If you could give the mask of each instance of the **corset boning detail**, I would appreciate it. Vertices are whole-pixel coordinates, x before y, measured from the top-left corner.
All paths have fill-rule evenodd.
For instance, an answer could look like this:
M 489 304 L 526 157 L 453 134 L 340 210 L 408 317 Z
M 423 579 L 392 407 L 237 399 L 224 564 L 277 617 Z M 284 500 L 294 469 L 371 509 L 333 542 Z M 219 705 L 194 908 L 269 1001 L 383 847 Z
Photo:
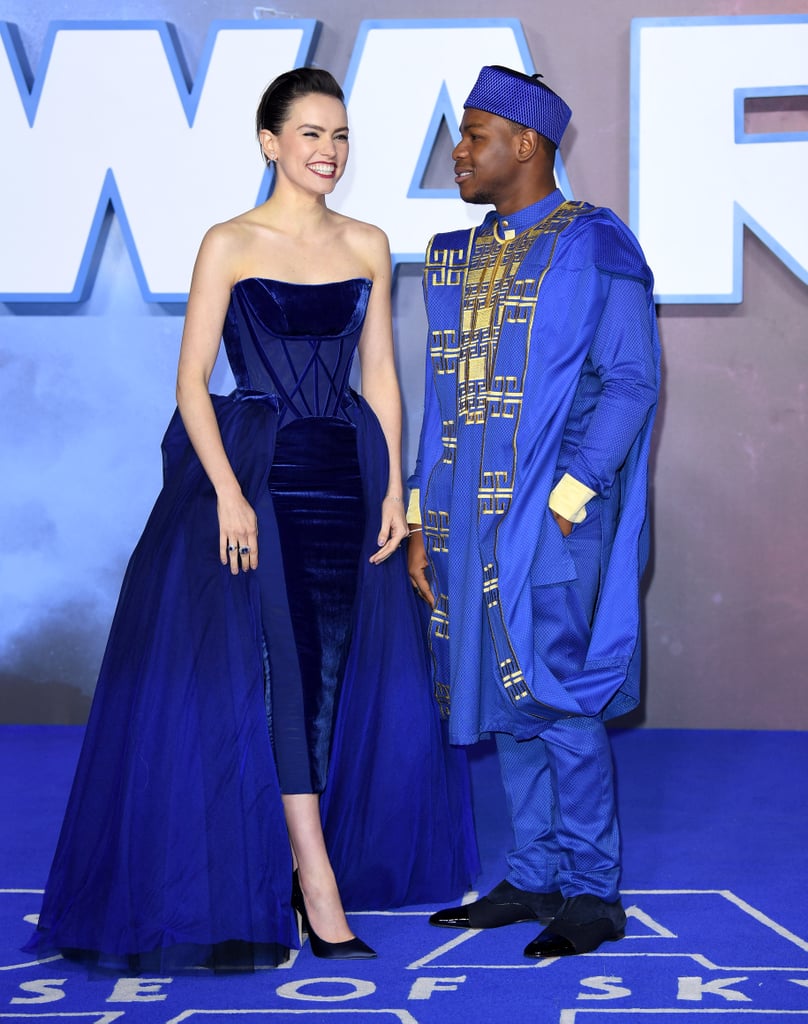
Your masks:
M 372 282 L 362 278 L 319 285 L 302 285 L 257 278 L 249 278 L 237 283 L 233 290 L 223 333 L 225 345 L 240 397 L 272 396 L 277 404 L 280 426 L 292 419 L 315 417 L 334 417 L 346 419 L 344 408 L 352 399 L 349 388 L 349 379 L 355 351 L 360 337 Z

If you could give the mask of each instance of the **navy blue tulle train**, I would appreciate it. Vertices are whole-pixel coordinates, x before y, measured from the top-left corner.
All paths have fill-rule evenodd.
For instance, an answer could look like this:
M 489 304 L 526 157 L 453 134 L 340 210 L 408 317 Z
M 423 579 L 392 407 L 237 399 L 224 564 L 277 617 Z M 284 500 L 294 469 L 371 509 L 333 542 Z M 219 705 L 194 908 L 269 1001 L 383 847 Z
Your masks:
M 280 963 L 299 942 L 290 900 L 292 866 L 280 792 L 320 792 L 326 840 L 346 910 L 373 909 L 453 899 L 466 890 L 478 868 L 463 754 L 448 746 L 433 698 L 422 626 L 401 550 L 380 566 L 371 565 L 388 473 L 386 445 L 378 420 L 347 383 L 372 284 L 364 279 L 309 286 L 249 278 L 234 286 L 223 338 L 238 389 L 228 397 L 212 396 L 222 439 L 245 496 L 259 515 L 259 568 L 235 577 L 219 562 L 215 495 L 176 412 L 163 441 L 164 485 L 126 571 L 36 932 L 25 948 L 42 956 L 54 950 L 118 970 L 166 969 L 201 964 L 231 968 Z

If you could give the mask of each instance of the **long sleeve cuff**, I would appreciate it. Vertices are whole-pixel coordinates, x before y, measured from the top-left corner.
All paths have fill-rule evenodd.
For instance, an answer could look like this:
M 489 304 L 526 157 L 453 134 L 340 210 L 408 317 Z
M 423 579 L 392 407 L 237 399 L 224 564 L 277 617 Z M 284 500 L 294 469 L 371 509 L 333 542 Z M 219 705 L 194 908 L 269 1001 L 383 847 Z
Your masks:
M 586 517 L 586 503 L 596 496 L 596 492 L 571 476 L 565 473 L 550 494 L 548 502 L 550 509 L 565 519 L 573 523 L 581 523 Z
M 420 499 L 420 488 L 415 488 L 410 491 L 409 501 L 407 509 L 407 522 L 410 524 L 421 524 Z

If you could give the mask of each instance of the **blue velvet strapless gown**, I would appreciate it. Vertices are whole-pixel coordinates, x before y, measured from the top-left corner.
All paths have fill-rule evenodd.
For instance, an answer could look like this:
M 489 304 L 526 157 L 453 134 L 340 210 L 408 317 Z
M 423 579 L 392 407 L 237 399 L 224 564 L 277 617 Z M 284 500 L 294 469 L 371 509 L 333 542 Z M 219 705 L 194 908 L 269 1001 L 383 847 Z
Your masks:
M 320 792 L 326 841 L 347 910 L 451 900 L 467 888 L 478 868 L 463 755 L 448 747 L 432 694 L 422 627 L 401 550 L 380 566 L 370 565 L 388 473 L 386 444 L 377 420 L 365 401 L 347 386 L 372 284 L 364 279 L 310 286 L 250 278 L 234 286 L 223 337 L 238 390 L 212 399 L 229 460 L 259 520 L 259 569 L 234 577 L 219 561 L 215 495 L 176 412 L 163 441 L 164 485 L 126 572 L 36 933 L 25 948 L 41 954 L 57 950 L 117 969 L 175 968 L 188 963 L 235 967 L 281 962 L 298 939 L 290 903 L 291 861 L 280 793 Z

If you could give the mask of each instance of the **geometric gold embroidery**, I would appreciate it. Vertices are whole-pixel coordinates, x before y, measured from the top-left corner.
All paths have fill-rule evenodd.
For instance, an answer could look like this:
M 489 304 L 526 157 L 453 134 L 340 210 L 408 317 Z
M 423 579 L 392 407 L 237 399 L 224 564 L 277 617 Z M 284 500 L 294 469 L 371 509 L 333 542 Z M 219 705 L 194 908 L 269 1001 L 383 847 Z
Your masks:
M 465 249 L 433 249 L 429 255 L 428 275 L 427 279 L 429 287 L 456 286 L 460 279 L 460 270 L 455 268 L 462 268 L 466 256 Z
M 488 418 L 500 418 L 511 419 L 518 416 L 523 399 L 523 395 L 517 376 L 493 376 L 488 392 Z
M 495 471 L 483 471 L 481 482 L 478 492 L 478 512 L 483 515 L 501 515 L 507 512 L 513 495 L 513 480 L 510 470 L 497 470 Z
M 428 552 L 448 552 L 449 528 L 449 514 L 445 511 L 426 509 L 423 524 L 424 535 Z
M 512 700 L 517 701 L 529 695 L 522 672 L 515 664 L 514 659 L 508 658 L 501 662 L 499 666 L 501 678 L 505 688 L 509 692 L 509 696 Z
M 486 373 L 486 361 L 484 356 L 476 356 L 478 357 L 469 358 L 464 365 L 464 375 L 467 380 L 484 380 Z
M 438 639 L 449 640 L 448 596 L 444 594 L 438 594 L 431 615 L 430 626 L 433 636 Z
M 514 377 L 503 378 L 493 375 L 499 337 L 503 324 L 529 324 L 534 313 L 539 287 L 535 279 L 519 279 L 518 274 L 523 258 L 532 245 L 538 232 L 532 228 L 502 246 L 489 234 L 477 237 L 472 252 L 463 292 L 460 340 L 443 338 L 441 359 L 432 359 L 436 369 L 451 364 L 457 371 L 457 414 L 464 426 L 483 425 L 488 417 L 517 418 L 522 398 L 522 380 Z
M 457 446 L 457 439 L 456 424 L 454 420 L 442 421 L 442 432 L 441 439 L 443 446 L 442 463 L 449 465 L 454 465 Z
M 496 568 L 491 562 L 483 567 L 483 591 L 488 609 L 495 607 L 499 604 L 499 580 L 496 572 Z
M 439 639 L 446 640 L 450 640 L 449 631 L 449 621 L 446 613 L 435 609 L 432 613 L 431 619 L 434 636 Z
M 434 330 L 431 335 L 430 348 L 430 354 L 433 371 L 436 375 L 451 375 L 457 373 L 457 365 L 460 348 L 457 339 L 457 332 L 453 330 Z
M 440 710 L 441 718 L 446 719 L 449 717 L 450 707 L 450 686 L 435 679 L 434 690 L 434 694 Z

